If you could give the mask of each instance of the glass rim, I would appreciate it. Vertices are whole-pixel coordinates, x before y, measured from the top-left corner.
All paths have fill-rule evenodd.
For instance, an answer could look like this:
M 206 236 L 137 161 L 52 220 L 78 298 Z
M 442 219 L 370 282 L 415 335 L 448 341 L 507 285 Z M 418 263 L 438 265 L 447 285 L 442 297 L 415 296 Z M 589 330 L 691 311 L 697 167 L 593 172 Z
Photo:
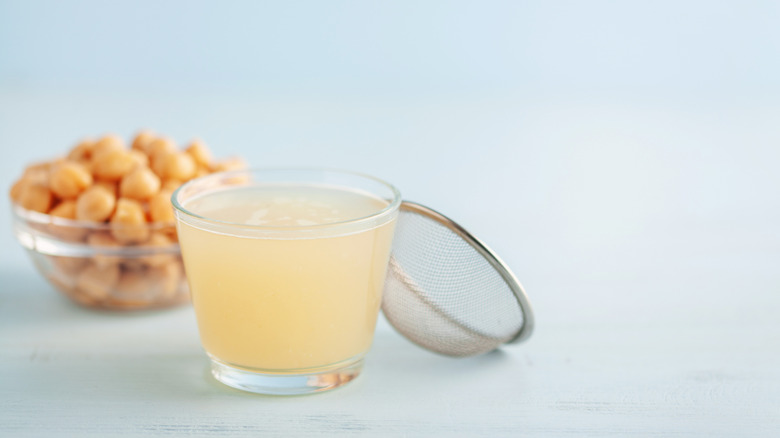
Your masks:
M 402 202 L 401 193 L 395 186 L 384 180 L 365 173 L 336 168 L 320 167 L 262 167 L 218 172 L 190 180 L 178 187 L 171 195 L 171 203 L 176 211 L 195 219 L 216 225 L 230 227 L 255 230 L 284 231 L 323 229 L 356 224 L 378 218 L 398 210 Z M 371 214 L 341 221 L 310 225 L 256 225 L 215 219 L 195 213 L 185 207 L 179 202 L 178 197 L 180 192 L 198 182 L 213 178 L 247 175 L 274 172 L 320 172 L 351 176 L 361 178 L 375 182 L 390 190 L 393 196 L 387 206 Z

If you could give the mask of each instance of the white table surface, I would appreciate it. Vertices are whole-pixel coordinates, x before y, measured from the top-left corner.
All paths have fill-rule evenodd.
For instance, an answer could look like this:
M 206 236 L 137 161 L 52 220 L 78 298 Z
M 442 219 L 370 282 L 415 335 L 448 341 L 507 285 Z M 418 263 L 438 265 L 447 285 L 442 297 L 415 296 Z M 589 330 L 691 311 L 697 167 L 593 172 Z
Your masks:
M 255 166 L 296 164 L 338 166 L 372 173 L 397 183 L 406 197 L 445 211 L 497 250 L 524 284 L 536 311 L 537 329 L 528 342 L 479 357 L 457 360 L 436 356 L 410 344 L 381 321 L 362 376 L 336 391 L 303 397 L 269 397 L 245 393 L 220 385 L 210 376 L 191 309 L 117 314 L 85 310 L 61 298 L 36 272 L 12 236 L 8 211 L 0 220 L 0 436 L 288 436 L 292 435 L 487 436 L 778 436 L 780 432 L 780 210 L 778 203 L 780 143 L 777 108 L 755 105 L 625 102 L 477 99 L 446 100 L 425 99 L 282 101 L 257 96 L 209 96 L 190 99 L 179 96 L 16 91 L 8 88 L 0 93 L 0 183 L 7 188 L 26 163 L 61 152 L 82 135 L 114 131 L 126 136 L 147 125 L 183 140 L 199 134 L 220 154 L 242 153 Z

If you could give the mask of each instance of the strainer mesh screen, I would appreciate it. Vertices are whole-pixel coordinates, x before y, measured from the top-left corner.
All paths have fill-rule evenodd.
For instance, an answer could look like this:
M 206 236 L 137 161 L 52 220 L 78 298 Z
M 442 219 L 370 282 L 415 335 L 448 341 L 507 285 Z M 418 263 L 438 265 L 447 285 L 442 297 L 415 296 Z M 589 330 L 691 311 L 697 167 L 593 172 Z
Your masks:
M 459 235 L 442 223 L 416 212 L 402 209 L 399 214 L 385 287 L 382 308 L 387 319 L 396 329 L 413 342 L 438 353 L 454 356 L 470 356 L 493 350 L 516 335 L 523 325 L 523 314 L 517 299 L 505 280 L 484 256 Z

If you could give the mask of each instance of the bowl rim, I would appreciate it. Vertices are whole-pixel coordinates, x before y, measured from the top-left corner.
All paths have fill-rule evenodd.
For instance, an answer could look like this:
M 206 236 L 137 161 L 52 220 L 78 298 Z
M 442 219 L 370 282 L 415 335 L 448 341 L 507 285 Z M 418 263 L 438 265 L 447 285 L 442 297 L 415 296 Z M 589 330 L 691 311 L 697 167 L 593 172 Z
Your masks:
M 123 225 L 106 222 L 96 222 L 70 219 L 54 216 L 48 214 L 26 209 L 14 201 L 11 201 L 13 215 L 17 218 L 39 225 L 49 225 L 98 231 L 108 231 L 123 227 Z M 151 231 L 175 228 L 176 222 L 146 222 L 143 226 Z M 128 228 L 136 228 L 142 225 L 127 225 Z
M 109 223 L 97 223 L 67 219 L 25 209 L 12 201 L 13 227 L 14 233 L 19 243 L 28 250 L 51 256 L 80 257 L 91 257 L 97 255 L 128 257 L 140 257 L 161 254 L 181 254 L 179 242 L 174 240 L 168 244 L 160 245 L 151 245 L 145 242 L 131 244 L 103 245 L 90 244 L 83 240 L 71 240 L 63 238 L 52 232 L 52 225 L 90 232 L 110 232 L 123 226 Z M 146 224 L 147 229 L 151 231 L 168 231 L 175 228 L 175 223 L 160 222 Z

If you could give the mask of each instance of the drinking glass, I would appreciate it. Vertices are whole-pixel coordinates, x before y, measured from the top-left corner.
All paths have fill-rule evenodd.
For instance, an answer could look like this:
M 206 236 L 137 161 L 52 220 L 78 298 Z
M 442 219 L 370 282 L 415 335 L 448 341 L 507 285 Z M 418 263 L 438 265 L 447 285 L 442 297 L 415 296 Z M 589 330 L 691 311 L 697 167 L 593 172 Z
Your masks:
M 336 388 L 354 379 L 362 369 L 364 357 L 371 345 L 380 305 L 396 219 L 401 199 L 399 190 L 382 180 L 358 173 L 323 169 L 264 169 L 218 173 L 193 180 L 180 187 L 173 195 L 180 246 L 202 343 L 211 361 L 213 375 L 220 382 L 239 389 L 266 394 L 302 394 Z

